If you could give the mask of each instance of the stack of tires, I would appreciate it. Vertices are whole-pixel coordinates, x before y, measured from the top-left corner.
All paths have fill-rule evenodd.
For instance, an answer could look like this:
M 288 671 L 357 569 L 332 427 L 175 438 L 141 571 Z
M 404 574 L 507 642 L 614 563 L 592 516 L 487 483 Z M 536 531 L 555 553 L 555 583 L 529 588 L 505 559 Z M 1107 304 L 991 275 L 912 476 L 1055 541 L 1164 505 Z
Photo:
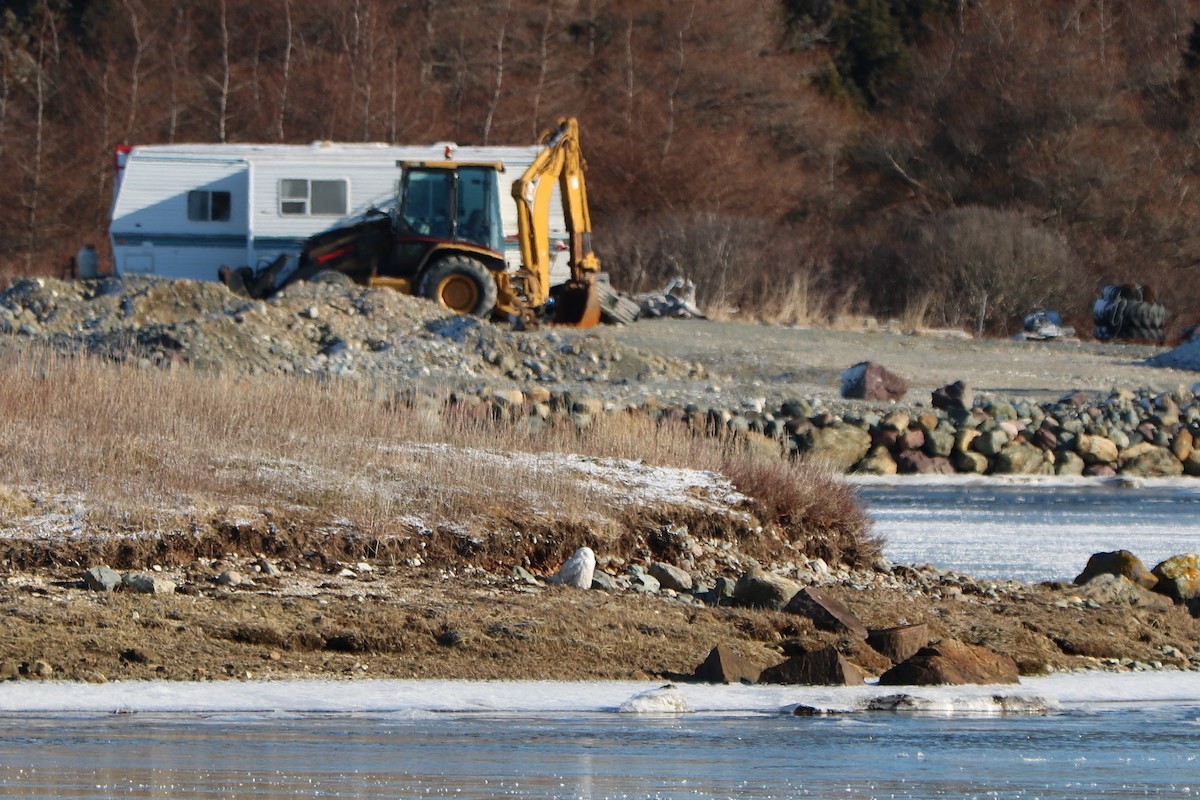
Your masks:
M 1105 285 L 1101 298 L 1096 301 L 1093 308 L 1094 330 L 1095 337 L 1100 340 L 1111 340 L 1116 339 L 1146 341 L 1161 344 L 1165 339 L 1168 314 L 1163 304 L 1157 301 L 1151 288 L 1133 284 Z

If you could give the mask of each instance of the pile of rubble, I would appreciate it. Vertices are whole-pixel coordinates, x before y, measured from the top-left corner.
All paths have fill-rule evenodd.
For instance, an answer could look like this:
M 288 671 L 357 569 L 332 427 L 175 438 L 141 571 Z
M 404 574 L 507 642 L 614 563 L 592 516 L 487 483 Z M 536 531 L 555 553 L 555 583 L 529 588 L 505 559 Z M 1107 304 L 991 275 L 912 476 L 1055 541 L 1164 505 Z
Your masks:
M 319 283 L 297 283 L 264 302 L 236 296 L 219 283 L 128 277 L 67 282 L 49 279 L 26 279 L 0 294 L 0 334 L 13 334 L 20 340 L 50 343 L 57 351 L 89 353 L 150 366 L 186 364 L 203 369 L 256 373 L 281 373 L 344 378 L 388 384 L 427 384 L 453 388 L 539 384 L 614 383 L 695 377 L 703 367 L 631 349 L 593 331 L 554 328 L 520 333 L 474 318 L 450 314 L 427 301 L 390 291 Z

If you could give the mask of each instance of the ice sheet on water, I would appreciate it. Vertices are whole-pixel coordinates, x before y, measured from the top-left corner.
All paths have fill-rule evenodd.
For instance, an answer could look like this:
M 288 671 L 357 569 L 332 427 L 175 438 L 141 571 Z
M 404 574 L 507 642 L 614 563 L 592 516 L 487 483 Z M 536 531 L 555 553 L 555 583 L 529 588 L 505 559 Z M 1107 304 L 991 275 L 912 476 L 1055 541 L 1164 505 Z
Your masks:
M 639 694 L 659 689 L 662 684 L 629 682 L 460 681 L 372 680 L 364 681 L 303 681 L 204 683 L 170 682 L 116 682 L 100 685 L 59 682 L 0 683 L 0 714 L 35 713 L 359 713 L 413 715 L 436 713 L 482 713 L 540 715 L 579 713 L 612 713 Z M 798 704 L 824 710 L 857 710 L 865 708 L 873 699 L 902 692 L 913 697 L 923 711 L 986 713 L 998 711 L 994 698 L 998 695 L 1015 700 L 1042 698 L 1051 708 L 1096 710 L 1135 703 L 1179 703 L 1200 705 L 1200 672 L 1171 672 L 1153 673 L 1074 673 L 1024 679 L 1020 686 L 907 687 L 822 687 L 677 684 L 676 693 L 694 714 L 785 714 Z
M 1200 536 L 1200 487 L 1194 479 L 1141 479 L 1137 481 L 1039 477 L 982 478 L 966 476 L 906 476 L 902 479 L 859 478 L 854 481 L 878 532 L 885 538 L 885 554 L 895 563 L 931 563 L 982 578 L 1034 581 L 1074 579 L 1094 552 L 1129 548 L 1150 567 L 1171 555 L 1195 550 Z

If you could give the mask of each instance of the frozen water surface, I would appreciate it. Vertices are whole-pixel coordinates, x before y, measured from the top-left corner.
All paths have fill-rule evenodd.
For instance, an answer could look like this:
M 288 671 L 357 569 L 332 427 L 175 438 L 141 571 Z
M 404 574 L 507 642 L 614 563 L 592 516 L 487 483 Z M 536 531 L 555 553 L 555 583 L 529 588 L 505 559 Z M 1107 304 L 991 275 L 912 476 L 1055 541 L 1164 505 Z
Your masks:
M 616 709 L 658 685 L 620 682 L 588 683 L 407 681 L 66 685 L 7 684 L 0 687 L 0 796 L 76 798 L 127 797 L 186 798 L 381 797 L 679 798 L 898 797 L 1191 797 L 1200 790 L 1200 673 L 1062 675 L 1028 680 L 1020 687 L 913 688 L 923 713 L 864 712 L 868 699 L 894 691 L 874 686 L 848 688 L 680 685 L 689 713 L 621 713 Z M 990 699 L 995 694 L 1044 700 L 1047 714 L 999 714 Z M 859 713 L 799 718 L 788 712 L 798 704 Z
M 1171 555 L 1200 550 L 1200 483 L 1194 479 L 1164 480 L 1029 479 L 1005 481 L 994 477 L 921 479 L 909 475 L 901 479 L 860 479 L 855 482 L 879 533 L 886 537 L 885 553 L 894 563 L 931 563 L 979 577 L 1032 581 L 1074 579 L 1094 552 L 1127 549 L 1139 556 L 1149 569 Z
M 1200 673 L 1167 672 L 1150 674 L 1077 674 L 1025 679 L 1019 687 L 908 688 L 920 713 L 864 711 L 869 701 L 895 691 L 874 686 L 847 688 L 683 685 L 663 693 L 654 683 L 592 683 L 401 681 L 241 683 L 0 684 L 0 797 L 55 798 L 497 798 L 1017 798 L 1195 797 L 1200 794 Z M 860 488 L 896 562 L 931 563 L 984 576 L 1031 580 L 1072 578 L 1094 551 L 1128 548 L 1148 562 L 1199 547 L 1200 493 L 1187 483 L 997 482 L 862 481 Z M 1045 713 L 999 714 L 998 694 L 1011 706 L 1043 708 Z M 790 713 L 798 704 L 843 714 L 800 718 Z

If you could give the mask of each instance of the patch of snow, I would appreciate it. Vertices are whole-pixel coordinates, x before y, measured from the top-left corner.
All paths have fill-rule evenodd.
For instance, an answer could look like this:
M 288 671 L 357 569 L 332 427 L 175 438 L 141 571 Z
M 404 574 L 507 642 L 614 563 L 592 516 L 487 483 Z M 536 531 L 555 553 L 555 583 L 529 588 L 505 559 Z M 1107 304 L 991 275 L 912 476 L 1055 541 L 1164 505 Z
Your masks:
M 1044 702 L 1049 709 L 1099 711 L 1136 704 L 1170 704 L 1200 708 L 1200 672 L 1167 671 L 1150 673 L 1067 673 L 1024 679 L 1020 687 L 1002 686 L 881 687 L 871 684 L 855 687 L 678 684 L 668 693 L 658 682 L 471 681 L 421 680 L 188 682 L 150 681 L 113 682 L 101 685 L 54 681 L 0 683 L 0 714 L 92 712 L 100 713 L 279 712 L 354 712 L 411 715 L 489 711 L 521 714 L 612 713 L 641 696 L 648 707 L 657 704 L 668 713 L 683 713 L 684 704 L 694 714 L 787 714 L 799 704 L 832 711 L 862 711 L 874 700 L 901 692 L 914 698 L 913 703 L 930 713 L 999 713 L 1000 696 L 1009 704 Z

